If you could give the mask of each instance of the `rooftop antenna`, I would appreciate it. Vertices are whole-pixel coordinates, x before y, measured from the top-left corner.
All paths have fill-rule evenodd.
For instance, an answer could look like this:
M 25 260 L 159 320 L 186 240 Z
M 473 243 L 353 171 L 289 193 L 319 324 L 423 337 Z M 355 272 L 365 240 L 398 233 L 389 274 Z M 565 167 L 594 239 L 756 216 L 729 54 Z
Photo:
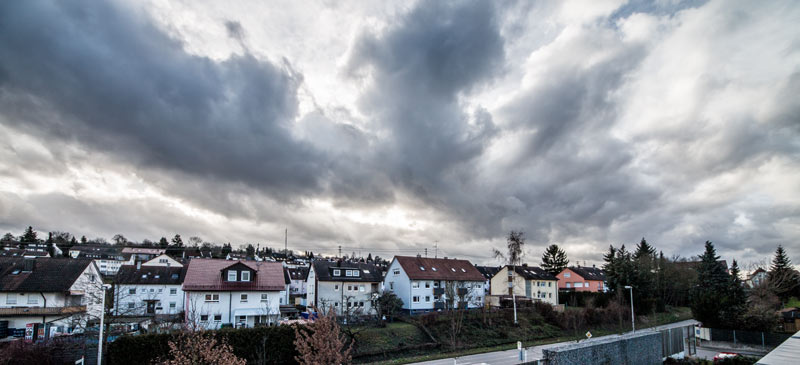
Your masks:
M 285 248 L 284 253 L 288 258 L 288 228 L 285 228 Z
M 425 257 L 426 259 L 428 256 L 428 248 L 426 248 L 424 249 Z
M 438 241 L 439 240 L 435 241 L 435 258 L 438 258 Z

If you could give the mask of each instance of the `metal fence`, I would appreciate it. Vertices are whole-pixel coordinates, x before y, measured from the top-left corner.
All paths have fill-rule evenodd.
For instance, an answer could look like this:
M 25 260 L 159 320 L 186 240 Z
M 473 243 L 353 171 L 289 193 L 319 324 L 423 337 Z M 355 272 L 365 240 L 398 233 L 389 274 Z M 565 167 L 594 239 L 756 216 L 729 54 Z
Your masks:
M 765 348 L 770 347 L 776 347 L 793 335 L 790 333 L 761 332 L 753 331 L 731 330 L 723 329 L 716 329 L 710 328 L 710 341 L 730 342 L 735 344 L 760 346 Z

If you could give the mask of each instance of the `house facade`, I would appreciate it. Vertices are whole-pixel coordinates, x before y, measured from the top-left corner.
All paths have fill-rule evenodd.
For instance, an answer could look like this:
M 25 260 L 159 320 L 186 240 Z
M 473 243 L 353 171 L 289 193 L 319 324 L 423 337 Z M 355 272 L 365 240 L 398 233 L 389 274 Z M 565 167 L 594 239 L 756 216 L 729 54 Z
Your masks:
M 748 276 L 745 282 L 751 289 L 762 284 L 766 282 L 768 274 L 764 269 L 759 267 L 751 273 Z
M 566 290 L 600 292 L 604 292 L 608 291 L 605 274 L 603 270 L 596 267 L 575 266 L 563 269 L 557 276 L 558 280 L 559 289 Z
M 218 329 L 224 324 L 230 324 L 239 327 L 251 327 L 276 323 L 280 315 L 280 306 L 287 296 L 284 272 L 281 264 L 274 262 L 239 261 L 194 258 L 190 261 L 188 266 L 183 284 L 185 321 L 191 326 L 209 329 Z
M 102 310 L 102 282 L 100 273 L 91 259 L 44 258 L 1 257 L 0 262 L 0 321 L 8 321 L 9 330 L 25 328 L 30 324 L 35 324 L 43 330 L 40 334 L 50 336 L 56 333 L 67 333 L 84 328 L 90 322 L 98 319 Z
M 166 317 L 178 315 L 183 312 L 185 297 L 182 287 L 186 271 L 185 267 L 157 266 L 135 265 L 126 265 L 121 267 L 115 278 L 114 297 L 115 295 L 113 314 L 120 316 L 152 316 Z
M 379 267 L 372 264 L 356 262 L 330 261 L 319 260 L 312 262 L 307 276 L 306 289 L 306 300 L 308 306 L 313 306 L 324 312 L 332 308 L 339 315 L 365 315 L 372 312 L 372 299 L 374 295 L 379 295 L 381 290 L 382 273 Z
M 499 266 L 476 266 L 476 269 L 483 275 L 485 279 L 484 284 L 484 292 L 486 296 L 491 295 L 491 280 L 497 273 L 502 268 Z
M 558 297 L 559 279 L 541 268 L 524 264 L 519 266 L 504 265 L 492 278 L 491 289 L 491 295 L 500 297 L 511 296 L 513 290 L 513 295 L 517 297 L 524 297 L 532 300 L 545 302 L 554 305 L 558 305 Z
M 290 299 L 290 303 L 293 304 L 306 305 L 307 281 L 309 271 L 309 267 L 287 267 L 285 269 L 290 279 L 290 287 L 289 291 Z
M 485 296 L 484 289 L 485 277 L 469 261 L 465 260 L 442 258 L 431 258 L 404 256 L 395 256 L 389 267 L 384 280 L 384 289 L 394 292 L 403 302 L 403 309 L 411 313 L 422 312 L 452 308 L 474 308 L 483 306 Z
M 110 246 L 73 246 L 69 252 L 70 257 L 75 258 L 88 258 L 94 260 L 101 274 L 109 276 L 114 276 L 118 272 L 120 267 L 125 264 L 132 265 L 135 263 L 135 256 L 132 254 L 123 254 L 121 248 Z

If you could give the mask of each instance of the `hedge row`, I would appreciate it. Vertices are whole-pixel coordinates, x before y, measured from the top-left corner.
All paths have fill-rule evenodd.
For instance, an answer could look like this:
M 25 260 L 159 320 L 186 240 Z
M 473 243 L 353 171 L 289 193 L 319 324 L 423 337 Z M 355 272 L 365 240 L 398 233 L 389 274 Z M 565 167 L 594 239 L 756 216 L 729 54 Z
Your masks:
M 248 364 L 296 364 L 294 358 L 297 354 L 294 344 L 295 334 L 292 326 L 278 326 L 240 329 L 224 329 L 216 331 L 208 331 L 219 340 L 225 340 L 233 349 L 234 355 L 247 360 Z M 108 344 L 106 355 L 108 364 L 149 364 L 160 359 L 166 359 L 169 355 L 169 341 L 178 336 L 171 334 L 150 334 L 135 336 L 123 336 Z

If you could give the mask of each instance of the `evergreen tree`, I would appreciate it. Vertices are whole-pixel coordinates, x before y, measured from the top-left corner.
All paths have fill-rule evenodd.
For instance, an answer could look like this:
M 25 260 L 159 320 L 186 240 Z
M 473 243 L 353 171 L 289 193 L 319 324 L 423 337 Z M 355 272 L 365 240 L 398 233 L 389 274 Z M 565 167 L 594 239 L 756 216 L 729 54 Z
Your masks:
M 77 241 L 75 237 L 73 236 L 70 241 L 70 244 L 74 246 L 75 245 L 77 244 Z
M 797 272 L 792 267 L 790 259 L 781 245 L 779 245 L 776 250 L 771 267 L 768 273 L 768 283 L 772 291 L 783 301 L 787 300 L 800 285 L 800 278 Z
M 373 262 L 373 259 L 371 253 L 368 253 L 367 262 Z
M 0 242 L 12 242 L 16 240 L 15 236 L 9 232 L 10 233 L 6 233 L 0 240 Z
M 559 248 L 556 244 L 551 244 L 545 251 L 542 257 L 542 268 L 544 269 L 553 275 L 556 275 L 566 268 L 569 262 L 566 255 L 565 251 Z
M 82 244 L 86 244 L 88 241 L 85 235 L 81 237 L 81 242 Z
M 633 261 L 634 269 L 632 273 L 631 281 L 634 288 L 634 298 L 635 306 L 640 313 L 646 313 L 652 310 L 656 301 L 655 289 L 657 284 L 656 280 L 655 267 L 656 259 L 655 250 L 643 237 L 633 255 Z
M 616 291 L 619 285 L 618 275 L 616 267 L 616 254 L 617 250 L 611 244 L 607 253 L 603 255 L 603 259 L 605 263 L 602 267 L 605 273 L 606 277 L 606 281 L 608 288 L 612 291 Z
M 177 234 L 172 238 L 172 242 L 174 246 L 178 248 L 183 247 L 183 242 L 180 235 L 178 234 Z
M 255 249 L 252 244 L 248 244 L 248 245 L 246 248 L 246 256 L 249 258 L 253 258 L 255 255 Z
M 703 323 L 704 327 L 725 327 L 728 322 L 723 316 L 724 309 L 728 306 L 729 302 L 727 298 L 730 285 L 730 279 L 723 266 L 718 262 L 719 256 L 716 255 L 716 251 L 712 242 L 706 240 L 705 247 L 705 251 L 701 257 L 701 261 L 697 269 L 697 282 L 692 292 L 691 306 L 695 319 Z
M 165 237 L 161 237 L 159 241 L 159 247 L 162 248 L 166 248 L 170 245 Z
M 32 226 L 29 226 L 25 231 L 20 240 L 21 242 L 28 243 L 34 243 L 38 241 L 37 237 L 37 233 L 32 229 Z
M 225 244 L 224 244 L 222 249 L 221 254 L 223 258 L 227 257 L 228 255 L 232 250 L 231 244 L 229 243 Z
M 727 295 L 723 300 L 725 305 L 722 311 L 722 317 L 727 323 L 726 327 L 733 328 L 739 328 L 741 324 L 741 320 L 747 310 L 747 306 L 746 302 L 747 298 L 742 281 L 740 277 L 740 270 L 737 261 L 733 260 L 730 271 Z

